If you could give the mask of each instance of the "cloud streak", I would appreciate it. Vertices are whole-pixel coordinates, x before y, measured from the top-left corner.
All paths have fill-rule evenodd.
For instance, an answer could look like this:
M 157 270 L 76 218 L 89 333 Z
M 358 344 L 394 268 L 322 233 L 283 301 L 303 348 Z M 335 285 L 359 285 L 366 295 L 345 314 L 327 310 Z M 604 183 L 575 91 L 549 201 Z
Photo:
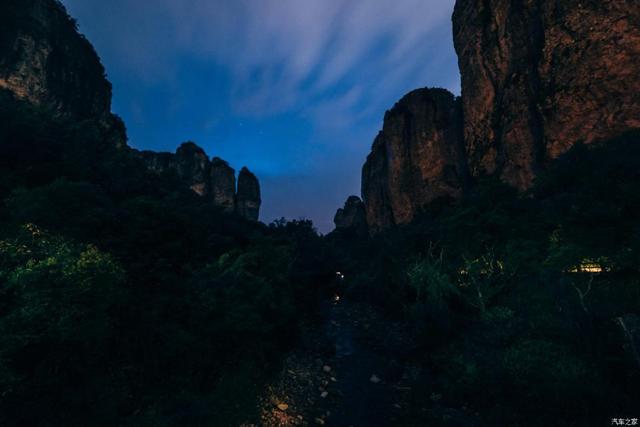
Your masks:
M 447 25 L 454 0 L 269 0 L 217 0 L 158 0 L 150 3 L 133 0 L 113 0 L 101 6 L 96 2 L 88 1 L 93 9 L 100 9 L 122 25 L 114 25 L 115 49 L 129 59 L 127 66 L 142 79 L 168 81 L 180 57 L 192 55 L 221 64 L 229 70 L 233 83 L 234 106 L 239 113 L 261 115 L 277 114 L 313 100 L 322 99 L 325 92 L 338 89 L 360 79 L 370 82 L 375 79 L 368 70 L 375 70 L 376 78 L 384 81 L 388 75 L 396 80 L 411 79 L 412 70 L 406 65 L 430 63 L 438 53 L 429 48 L 433 32 Z M 86 0 L 66 0 L 72 8 L 88 7 Z M 429 71 L 421 70 L 426 77 Z
M 156 0 L 149 2 L 134 0 L 62 0 L 79 19 L 81 30 L 95 43 L 110 72 L 117 73 L 118 80 L 164 90 L 167 108 L 179 102 L 190 104 L 185 94 L 204 92 L 193 89 L 194 82 L 185 81 L 184 66 L 190 69 L 187 79 L 192 79 L 201 63 L 203 74 L 212 67 L 222 71 L 225 82 L 223 92 L 212 92 L 212 98 L 206 102 L 223 104 L 216 111 L 229 111 L 227 118 L 220 116 L 203 119 L 203 123 L 214 123 L 207 131 L 218 126 L 234 127 L 223 121 L 292 121 L 291 126 L 309 128 L 300 134 L 311 135 L 303 141 L 280 141 L 284 136 L 272 133 L 268 142 L 279 149 L 283 162 L 268 171 L 282 170 L 282 177 L 298 173 L 301 166 L 313 168 L 309 175 L 299 179 L 294 192 L 302 192 L 304 182 L 311 188 L 321 188 L 326 208 L 322 213 L 310 212 L 309 216 L 326 223 L 347 194 L 360 191 L 354 183 L 345 189 L 337 181 L 358 182 L 360 168 L 375 132 L 380 128 L 383 112 L 408 90 L 424 86 L 440 86 L 458 92 L 459 81 L 451 39 L 450 17 L 455 0 Z M 137 107 L 133 124 L 150 123 Z M 336 189 L 324 184 L 328 176 L 334 177 Z M 288 146 L 297 157 L 293 159 L 281 151 Z M 205 74 L 196 81 L 200 84 L 208 81 Z M 209 79 L 212 85 L 221 75 L 217 74 Z M 276 212 L 279 207 L 271 206 L 266 210 Z M 275 185 L 283 180 L 268 178 Z M 288 215 L 285 206 L 281 215 Z M 266 191 L 276 193 L 277 187 Z

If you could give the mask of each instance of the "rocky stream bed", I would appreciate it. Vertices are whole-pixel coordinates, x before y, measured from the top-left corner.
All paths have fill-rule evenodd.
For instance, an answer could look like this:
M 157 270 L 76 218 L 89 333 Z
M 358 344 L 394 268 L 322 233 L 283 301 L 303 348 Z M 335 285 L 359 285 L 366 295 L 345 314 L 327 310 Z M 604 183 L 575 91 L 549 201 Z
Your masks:
M 371 307 L 344 302 L 336 296 L 333 301 L 327 302 L 324 310 L 326 317 L 324 324 L 306 331 L 300 346 L 288 356 L 279 375 L 268 387 L 262 399 L 261 425 L 270 427 L 281 426 L 312 426 L 317 425 L 367 427 L 394 425 L 402 417 L 406 407 L 405 401 L 414 381 L 419 377 L 420 369 L 397 360 L 396 355 L 412 350 L 411 340 L 401 324 L 382 321 Z

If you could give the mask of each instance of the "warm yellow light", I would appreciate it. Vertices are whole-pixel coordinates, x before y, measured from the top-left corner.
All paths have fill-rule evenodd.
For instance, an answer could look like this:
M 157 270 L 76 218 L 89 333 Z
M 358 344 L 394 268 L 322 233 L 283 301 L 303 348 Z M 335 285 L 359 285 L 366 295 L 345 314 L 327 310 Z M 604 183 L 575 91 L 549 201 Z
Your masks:
M 569 269 L 568 272 L 573 273 L 601 273 L 606 271 L 606 268 L 599 263 L 589 260 L 583 260 L 580 264 Z

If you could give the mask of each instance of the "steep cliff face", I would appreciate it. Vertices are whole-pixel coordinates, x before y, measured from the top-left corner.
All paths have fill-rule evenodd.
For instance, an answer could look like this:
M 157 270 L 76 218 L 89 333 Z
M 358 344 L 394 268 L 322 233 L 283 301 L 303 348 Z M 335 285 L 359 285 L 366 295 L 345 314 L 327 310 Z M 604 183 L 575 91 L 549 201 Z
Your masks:
M 203 149 L 192 142 L 186 142 L 179 146 L 175 155 L 175 165 L 179 176 L 190 184 L 190 188 L 196 193 L 202 196 L 206 195 L 210 193 L 210 177 L 211 165 L 208 157 L 206 153 Z
M 81 119 L 107 117 L 110 115 L 111 100 L 111 86 L 105 76 L 105 71 L 94 49 L 84 37 L 78 34 L 74 21 L 68 16 L 65 9 L 59 2 L 50 0 L 7 0 L 3 4 L 0 22 L 0 87 L 10 90 L 18 97 L 39 105 L 47 106 L 62 115 L 69 115 Z
M 436 199 L 444 197 L 459 198 L 465 185 L 466 175 L 462 137 L 462 126 L 459 101 L 448 91 L 441 89 L 420 89 L 410 93 L 403 98 L 385 115 L 383 128 L 373 143 L 372 150 L 363 168 L 362 179 L 362 192 L 369 226 L 374 229 L 410 222 L 424 206 Z
M 539 170 L 579 141 L 588 143 L 613 137 L 627 130 L 640 127 L 640 64 L 637 59 L 640 55 L 640 3 L 634 0 L 570 0 L 559 2 L 540 0 L 466 0 L 457 2 L 453 18 L 455 47 L 459 56 L 464 117 L 464 134 L 470 169 L 474 175 L 499 174 L 503 180 L 521 189 L 528 189 Z
M 240 172 L 238 178 L 238 183 L 236 199 L 236 212 L 241 216 L 249 220 L 256 221 L 259 219 L 259 211 L 261 203 L 261 197 L 259 181 L 254 174 L 249 171 L 246 167 L 243 167 Z
M 179 146 L 175 154 L 164 152 L 156 152 L 150 151 L 134 152 L 145 164 L 150 171 L 160 174 L 171 172 L 175 173 L 179 178 L 195 192 L 201 196 L 208 195 L 210 190 L 210 184 L 209 179 L 211 166 L 208 158 L 204 150 L 192 142 L 186 142 Z
M 361 199 L 356 196 L 350 196 L 345 203 L 344 207 L 337 210 L 334 219 L 336 230 L 350 231 L 358 235 L 366 235 L 368 231 L 365 206 Z
M 191 142 L 183 143 L 175 153 L 141 152 L 127 147 L 126 130 L 123 121 L 111 113 L 111 85 L 105 75 L 105 70 L 92 46 L 78 31 L 74 20 L 69 17 L 63 5 L 58 0 L 7 0 L 2 4 L 0 18 L 0 90 L 10 96 L 44 108 L 55 117 L 72 121 L 87 120 L 93 121 L 101 135 L 95 136 L 119 148 L 124 152 L 140 159 L 149 170 L 159 174 L 173 173 L 189 188 L 199 195 L 212 198 L 217 205 L 230 212 L 236 211 L 235 171 L 225 162 L 217 158 L 210 161 L 204 150 Z M 245 176 L 244 195 L 240 198 L 244 206 L 239 211 L 248 218 L 258 219 L 260 204 L 259 185 L 255 176 L 247 171 L 255 182 Z
M 217 157 L 214 157 L 211 162 L 211 176 L 210 180 L 211 190 L 211 194 L 215 204 L 221 207 L 228 212 L 233 212 L 235 209 L 235 196 L 236 188 L 235 170 L 229 166 L 227 162 Z
M 77 30 L 75 23 L 67 14 L 63 5 L 55 0 L 5 0 L 0 17 L 0 89 L 9 91 L 17 98 L 48 109 L 58 116 L 78 120 L 90 119 L 97 122 L 105 140 L 117 147 L 124 148 L 127 140 L 125 126 L 119 118 L 111 114 L 111 85 L 105 76 L 105 70 L 92 46 Z
M 186 142 L 181 145 L 175 153 L 131 150 L 146 166 L 151 171 L 158 174 L 174 174 L 188 187 L 197 194 L 213 200 L 214 204 L 229 212 L 235 212 L 247 219 L 254 221 L 258 221 L 261 202 L 259 180 L 246 167 L 241 170 L 238 179 L 238 187 L 236 193 L 236 181 L 234 169 L 225 161 L 217 157 L 210 160 L 204 150 L 193 142 Z
M 411 221 L 421 207 L 441 196 L 460 197 L 467 170 L 472 177 L 497 174 L 504 181 L 521 190 L 529 188 L 540 171 L 578 142 L 590 143 L 615 137 L 627 131 L 640 128 L 640 56 L 640 3 L 634 0 L 570 0 L 559 2 L 539 0 L 457 0 L 453 17 L 454 38 L 462 81 L 461 113 L 452 97 L 429 89 L 408 94 L 386 116 L 383 130 L 376 139 L 363 170 L 362 193 L 365 202 L 368 222 L 373 230 Z

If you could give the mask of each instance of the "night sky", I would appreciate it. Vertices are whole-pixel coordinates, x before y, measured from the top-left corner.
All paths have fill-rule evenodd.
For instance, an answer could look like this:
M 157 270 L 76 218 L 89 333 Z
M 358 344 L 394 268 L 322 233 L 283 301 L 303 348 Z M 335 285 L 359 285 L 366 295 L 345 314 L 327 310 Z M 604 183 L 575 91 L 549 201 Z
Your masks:
M 172 152 L 182 141 L 193 140 L 204 148 L 210 156 L 224 157 L 237 171 L 246 164 L 261 180 L 263 204 L 260 220 L 267 222 L 279 217 L 312 219 L 322 233 L 333 229 L 332 216 L 350 194 L 360 195 L 360 170 L 385 114 L 404 93 L 423 86 L 443 87 L 459 94 L 459 75 L 451 35 L 451 16 L 454 0 L 153 0 L 63 0 L 71 15 L 78 20 L 80 30 L 92 42 L 101 57 L 114 88 L 113 111 L 124 118 L 132 147 Z

